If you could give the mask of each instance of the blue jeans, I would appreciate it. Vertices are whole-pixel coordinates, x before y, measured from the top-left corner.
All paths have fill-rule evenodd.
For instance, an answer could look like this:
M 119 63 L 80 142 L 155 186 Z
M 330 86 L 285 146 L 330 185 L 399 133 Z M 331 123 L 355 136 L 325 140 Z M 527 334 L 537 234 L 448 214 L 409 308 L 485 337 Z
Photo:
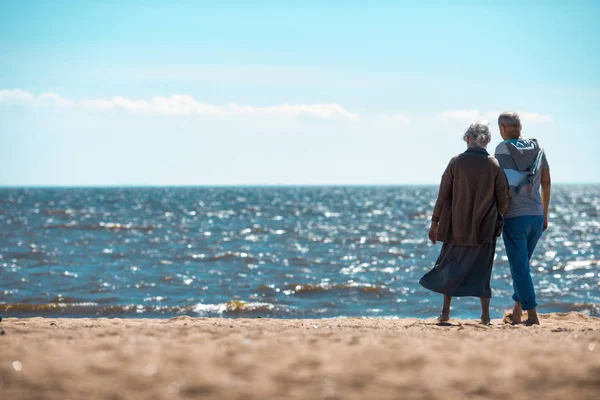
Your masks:
M 533 309 L 537 306 L 533 284 L 530 271 L 530 260 L 543 231 L 544 217 L 540 216 L 522 216 L 505 219 L 503 230 L 503 237 L 511 272 L 513 283 L 514 293 L 512 297 L 514 301 L 521 303 L 523 311 Z

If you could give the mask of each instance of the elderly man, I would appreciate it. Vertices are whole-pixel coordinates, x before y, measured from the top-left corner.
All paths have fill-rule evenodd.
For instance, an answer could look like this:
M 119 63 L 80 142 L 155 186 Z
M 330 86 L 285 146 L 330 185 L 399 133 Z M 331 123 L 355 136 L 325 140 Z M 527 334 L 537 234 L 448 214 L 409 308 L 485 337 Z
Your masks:
M 540 324 L 536 310 L 537 304 L 529 263 L 537 243 L 548 225 L 548 213 L 551 189 L 551 180 L 549 168 L 545 153 L 536 139 L 526 139 L 521 136 L 522 127 L 519 115 L 513 112 L 506 112 L 499 115 L 498 122 L 501 135 L 504 140 L 496 147 L 495 156 L 506 174 L 512 193 L 512 198 L 504 214 L 503 237 L 512 275 L 514 291 L 513 299 L 515 303 L 511 318 L 513 323 L 520 323 L 523 310 L 527 311 L 526 325 Z

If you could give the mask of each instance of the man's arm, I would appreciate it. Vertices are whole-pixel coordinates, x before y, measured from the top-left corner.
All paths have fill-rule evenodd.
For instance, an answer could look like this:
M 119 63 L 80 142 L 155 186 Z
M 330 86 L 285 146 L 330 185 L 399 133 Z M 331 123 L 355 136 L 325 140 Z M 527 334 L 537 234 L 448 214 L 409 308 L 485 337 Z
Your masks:
M 550 168 L 543 168 L 541 172 L 541 197 L 543 206 L 544 220 L 544 225 L 543 230 L 545 231 L 548 226 L 548 213 L 551 195 L 551 183 Z

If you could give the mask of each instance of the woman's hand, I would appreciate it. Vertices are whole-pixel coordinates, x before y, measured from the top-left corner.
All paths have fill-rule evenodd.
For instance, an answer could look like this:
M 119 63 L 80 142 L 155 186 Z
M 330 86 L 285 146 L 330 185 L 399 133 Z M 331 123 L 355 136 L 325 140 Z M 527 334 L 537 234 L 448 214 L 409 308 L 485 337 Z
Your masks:
M 546 214 L 545 213 L 544 218 L 543 231 L 546 231 L 548 227 L 548 215 Z
M 428 236 L 430 241 L 434 244 L 436 244 L 437 240 L 438 226 L 438 222 L 432 222 L 429 232 Z

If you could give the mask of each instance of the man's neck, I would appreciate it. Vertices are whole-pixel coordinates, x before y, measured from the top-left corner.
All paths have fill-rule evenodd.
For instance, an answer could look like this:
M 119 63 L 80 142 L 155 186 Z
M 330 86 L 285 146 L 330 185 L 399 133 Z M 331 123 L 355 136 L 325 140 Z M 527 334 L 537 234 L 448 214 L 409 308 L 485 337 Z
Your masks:
M 521 135 L 517 135 L 519 136 L 510 136 L 507 138 L 503 140 L 515 140 L 522 139 Z

